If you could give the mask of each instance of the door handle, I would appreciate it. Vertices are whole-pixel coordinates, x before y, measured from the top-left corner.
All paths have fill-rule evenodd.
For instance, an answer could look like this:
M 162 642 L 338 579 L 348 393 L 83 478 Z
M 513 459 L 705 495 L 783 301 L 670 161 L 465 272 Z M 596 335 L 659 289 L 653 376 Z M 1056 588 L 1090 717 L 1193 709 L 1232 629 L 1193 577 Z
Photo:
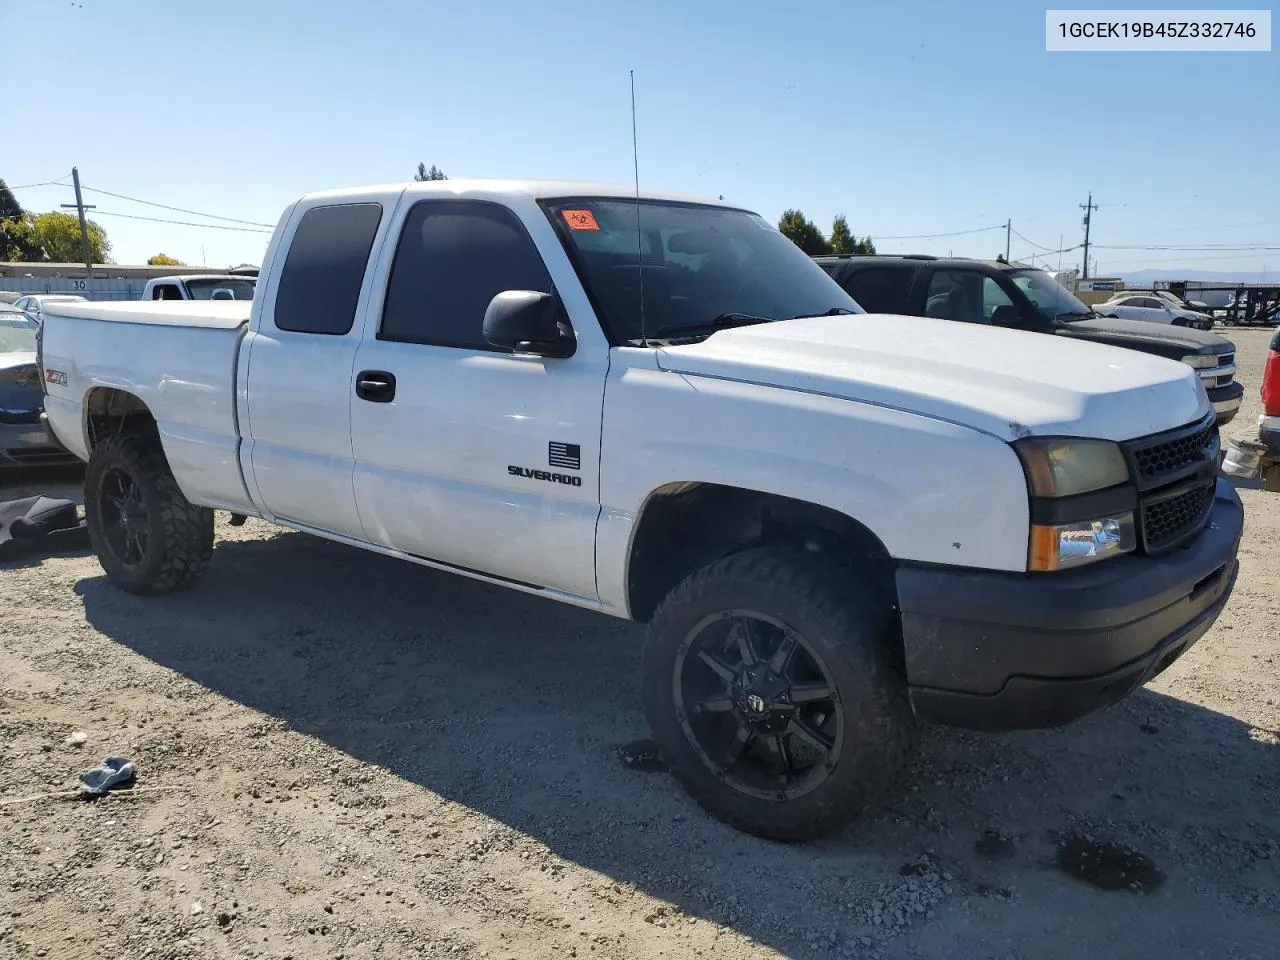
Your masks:
M 391 402 L 394 398 L 396 389 L 396 379 L 394 374 L 384 371 L 367 370 L 357 374 L 355 390 L 357 397 L 370 402 L 385 403 Z

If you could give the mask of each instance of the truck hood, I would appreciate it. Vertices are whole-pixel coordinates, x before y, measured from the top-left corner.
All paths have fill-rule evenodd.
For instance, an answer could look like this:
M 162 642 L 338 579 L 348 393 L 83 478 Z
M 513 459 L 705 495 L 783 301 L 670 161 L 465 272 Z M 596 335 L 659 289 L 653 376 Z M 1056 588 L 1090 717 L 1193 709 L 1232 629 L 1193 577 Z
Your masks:
M 1126 347 L 1176 359 L 1188 354 L 1214 354 L 1234 352 L 1234 346 L 1228 339 L 1212 333 L 1184 327 L 1115 318 L 1093 317 L 1087 319 L 1060 322 L 1056 329 L 1061 336 Z
M 884 315 L 855 315 L 789 320 L 719 331 L 699 343 L 659 348 L 657 362 L 662 369 L 694 377 L 712 377 L 832 396 L 898 409 L 971 427 L 1010 441 L 1030 435 L 1062 435 L 1126 440 L 1181 426 L 1208 412 L 1208 400 L 1190 366 L 1142 353 L 1040 334 L 932 319 Z

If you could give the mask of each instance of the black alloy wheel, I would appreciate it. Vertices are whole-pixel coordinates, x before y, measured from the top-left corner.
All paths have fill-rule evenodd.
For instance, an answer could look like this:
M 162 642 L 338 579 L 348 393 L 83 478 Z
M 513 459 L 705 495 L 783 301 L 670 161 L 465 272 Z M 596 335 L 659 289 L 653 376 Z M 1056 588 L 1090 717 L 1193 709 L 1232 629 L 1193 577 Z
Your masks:
M 710 615 L 694 626 L 681 645 L 673 670 L 673 693 L 680 725 L 703 763 L 719 779 L 737 791 L 760 799 L 793 800 L 813 790 L 829 776 L 840 756 L 845 734 L 836 687 L 821 657 L 810 644 L 775 618 L 755 610 L 732 610 Z

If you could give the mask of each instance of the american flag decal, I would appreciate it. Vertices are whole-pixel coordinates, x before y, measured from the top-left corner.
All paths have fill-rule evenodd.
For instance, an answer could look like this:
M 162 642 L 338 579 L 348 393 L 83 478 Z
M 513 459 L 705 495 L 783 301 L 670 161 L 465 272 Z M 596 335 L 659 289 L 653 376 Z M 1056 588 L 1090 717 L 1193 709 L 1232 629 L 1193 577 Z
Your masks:
M 549 466 L 577 470 L 581 469 L 581 445 L 558 442 L 549 442 L 548 454 Z

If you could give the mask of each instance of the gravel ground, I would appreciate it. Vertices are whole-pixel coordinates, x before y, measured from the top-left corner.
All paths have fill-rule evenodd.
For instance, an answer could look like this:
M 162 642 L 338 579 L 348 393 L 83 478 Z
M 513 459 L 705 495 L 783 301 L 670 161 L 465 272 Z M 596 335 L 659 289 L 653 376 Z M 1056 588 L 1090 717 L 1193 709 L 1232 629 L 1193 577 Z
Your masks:
M 1248 516 L 1238 587 L 1219 623 L 1183 660 L 1126 702 L 1061 730 L 994 736 L 931 728 L 904 793 L 877 815 L 817 844 L 787 847 L 738 834 L 703 815 L 665 773 L 622 762 L 619 748 L 648 735 L 638 704 L 639 629 L 598 616 L 250 522 L 240 529 L 221 523 L 213 568 L 200 589 L 145 601 L 110 588 L 91 555 L 64 556 L 0 569 L 0 957 L 118 958 L 599 958 L 708 957 L 900 958 L 1275 957 L 1280 936 L 1280 553 L 1280 495 L 1243 490 Z M 138 762 L 138 793 L 91 803 L 29 796 L 74 788 L 79 771 L 116 752 Z M 1243 418 L 1254 418 L 1267 333 L 1234 330 L 1247 395 Z M 48 477 L 37 488 L 74 492 L 66 477 Z M 9 484 L 0 495 L 10 499 L 34 488 Z

